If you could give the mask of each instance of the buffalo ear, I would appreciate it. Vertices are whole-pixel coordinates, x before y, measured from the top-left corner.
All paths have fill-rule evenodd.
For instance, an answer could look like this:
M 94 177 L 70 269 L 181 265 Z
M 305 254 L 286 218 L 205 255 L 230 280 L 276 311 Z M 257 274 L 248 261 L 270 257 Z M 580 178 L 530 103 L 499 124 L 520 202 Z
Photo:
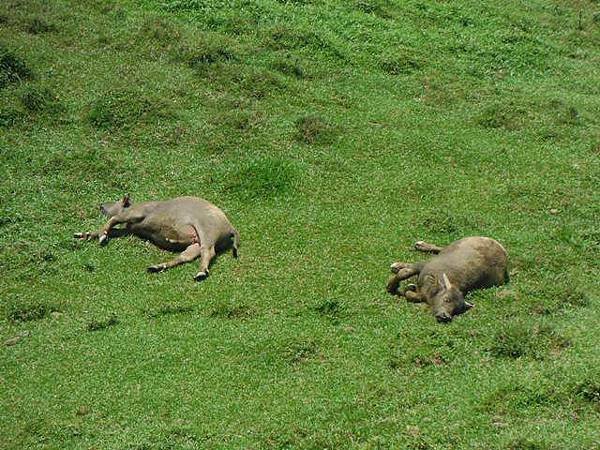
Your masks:
M 130 195 L 128 192 L 123 198 L 121 202 L 123 207 L 127 207 L 131 206 L 131 202 Z
M 445 272 L 442 275 L 441 283 L 440 283 L 442 288 L 446 290 L 450 290 L 451 288 L 451 284 Z

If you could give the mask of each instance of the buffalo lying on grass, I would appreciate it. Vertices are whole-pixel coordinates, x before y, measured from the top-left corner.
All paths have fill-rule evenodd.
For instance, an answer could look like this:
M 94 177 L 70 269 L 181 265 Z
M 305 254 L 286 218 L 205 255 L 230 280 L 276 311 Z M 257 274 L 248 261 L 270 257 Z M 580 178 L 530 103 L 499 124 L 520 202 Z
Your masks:
M 222 210 L 205 200 L 195 197 L 180 197 L 164 201 L 150 201 L 133 205 L 128 194 L 123 199 L 114 203 L 101 204 L 100 209 L 110 220 L 99 231 L 78 233 L 74 236 L 82 240 L 99 239 L 100 244 L 106 244 L 109 237 L 133 234 L 149 240 L 159 247 L 171 251 L 181 251 L 180 255 L 169 261 L 148 267 L 148 272 L 159 272 L 200 258 L 200 271 L 194 276 L 195 280 L 200 281 L 208 277 L 210 261 L 219 253 L 232 249 L 233 256 L 237 258 L 239 245 L 239 233 L 231 224 Z M 115 229 L 114 226 L 124 223 L 125 229 Z
M 454 242 L 443 248 L 421 241 L 415 243 L 415 250 L 437 254 L 428 261 L 413 263 L 397 262 L 391 265 L 391 270 L 394 274 L 388 282 L 387 289 L 390 294 L 402 296 L 411 302 L 426 302 L 431 308 L 436 319 L 441 322 L 451 321 L 454 316 L 464 312 L 474 306 L 464 300 L 465 295 L 471 290 L 501 285 L 508 281 L 507 263 L 508 255 L 503 246 L 493 239 L 485 237 L 467 237 Z M 410 284 L 403 289 L 399 289 L 401 281 L 418 275 L 417 284 Z

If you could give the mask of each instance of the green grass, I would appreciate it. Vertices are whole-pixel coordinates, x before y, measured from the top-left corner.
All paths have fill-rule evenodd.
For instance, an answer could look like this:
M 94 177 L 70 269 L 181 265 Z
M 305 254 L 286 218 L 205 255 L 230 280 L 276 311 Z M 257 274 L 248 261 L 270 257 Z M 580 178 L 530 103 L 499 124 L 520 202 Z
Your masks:
M 600 7 L 597 1 L 458 2 L 361 0 L 79 1 L 4 0 L 0 10 L 0 448 L 198 449 L 203 448 L 396 448 L 567 449 L 598 448 L 600 356 L 598 343 L 600 271 Z M 242 235 L 241 259 L 220 256 L 207 281 L 195 284 L 196 262 L 155 276 L 144 269 L 171 256 L 135 238 L 114 239 L 107 247 L 72 240 L 73 233 L 100 227 L 99 203 L 120 198 L 127 191 L 134 202 L 194 194 L 222 206 Z M 477 307 L 446 326 L 437 324 L 426 308 L 392 299 L 384 290 L 391 261 L 423 258 L 409 249 L 419 238 L 443 245 L 465 235 L 492 235 L 508 248 L 511 258 L 511 284 L 470 295 Z

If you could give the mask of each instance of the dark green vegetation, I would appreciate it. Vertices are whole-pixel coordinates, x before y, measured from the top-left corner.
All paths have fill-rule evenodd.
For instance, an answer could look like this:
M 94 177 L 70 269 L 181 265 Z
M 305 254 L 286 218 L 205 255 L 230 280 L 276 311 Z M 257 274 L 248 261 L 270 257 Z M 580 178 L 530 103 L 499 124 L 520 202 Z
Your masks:
M 197 448 L 443 448 L 577 449 L 598 447 L 600 357 L 599 330 L 600 193 L 600 6 L 597 1 L 456 2 L 363 0 L 335 1 L 215 0 L 79 1 L 3 0 L 0 7 L 0 448 L 192 449 Z M 192 282 L 196 268 L 189 264 L 159 276 L 146 274 L 144 269 L 169 255 L 133 237 L 113 240 L 107 247 L 73 241 L 71 234 L 100 226 L 99 202 L 116 200 L 126 191 L 137 201 L 193 194 L 212 200 L 227 212 L 242 235 L 241 260 L 221 256 L 206 283 Z M 443 327 L 423 307 L 399 302 L 384 292 L 390 262 L 416 259 L 409 248 L 417 238 L 441 244 L 472 233 L 490 235 L 504 243 L 512 257 L 511 285 L 471 295 L 476 308 Z

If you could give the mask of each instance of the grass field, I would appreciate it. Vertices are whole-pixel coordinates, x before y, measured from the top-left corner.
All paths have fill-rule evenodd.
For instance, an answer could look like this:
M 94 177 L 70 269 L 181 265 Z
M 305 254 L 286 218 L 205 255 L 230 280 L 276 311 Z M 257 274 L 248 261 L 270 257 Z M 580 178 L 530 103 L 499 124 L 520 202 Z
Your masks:
M 137 0 L 3 0 L 0 4 L 0 442 L 2 449 L 406 448 L 417 449 L 598 449 L 600 440 L 600 3 L 589 0 L 465 1 L 393 0 Z M 130 191 L 134 202 L 184 195 L 204 196 L 224 209 L 242 235 L 241 259 L 221 256 L 205 282 L 195 284 L 196 262 L 156 276 L 144 271 L 169 255 L 136 238 L 115 239 L 106 247 L 73 239 L 73 233 L 95 229 L 103 223 L 96 205 L 119 198 Z M 511 257 L 511 284 L 470 295 L 477 307 L 446 325 L 437 324 L 425 306 L 404 303 L 384 292 L 391 261 L 424 258 L 410 249 L 419 238 L 443 245 L 465 235 L 490 235 L 506 245 Z

